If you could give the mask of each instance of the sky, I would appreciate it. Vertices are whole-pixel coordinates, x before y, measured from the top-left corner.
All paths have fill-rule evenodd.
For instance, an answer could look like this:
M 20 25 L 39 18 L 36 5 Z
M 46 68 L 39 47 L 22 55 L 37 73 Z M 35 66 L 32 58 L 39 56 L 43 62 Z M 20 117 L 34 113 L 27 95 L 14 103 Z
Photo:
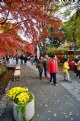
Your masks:
M 72 4 L 62 7 L 58 12 L 56 12 L 55 16 L 61 19 L 63 21 L 61 22 L 65 22 L 69 21 L 70 17 L 76 12 L 76 6 L 78 5 L 77 2 L 79 0 L 75 0 L 75 2 L 72 2 Z M 70 10 L 70 15 L 65 16 L 67 17 L 64 16 L 64 12 L 66 12 L 66 10 Z M 62 1 L 64 0 L 59 0 Z M 63 1 L 62 3 L 64 3 Z M 72 10 L 71 11 L 71 9 L 72 9 Z

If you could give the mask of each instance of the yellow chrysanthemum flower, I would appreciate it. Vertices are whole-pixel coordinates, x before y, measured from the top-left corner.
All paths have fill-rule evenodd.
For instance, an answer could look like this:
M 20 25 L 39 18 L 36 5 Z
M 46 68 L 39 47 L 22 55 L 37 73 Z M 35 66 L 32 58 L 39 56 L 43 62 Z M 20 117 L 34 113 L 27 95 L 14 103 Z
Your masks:
M 20 105 L 24 105 L 27 101 L 28 103 L 29 97 L 28 93 L 24 92 L 20 93 L 17 97 L 16 95 L 17 103 Z
M 8 92 L 6 96 L 9 98 L 7 99 L 14 100 L 16 96 L 17 95 L 22 92 L 28 92 L 28 88 L 24 87 L 26 88 L 20 87 L 15 87 L 11 88 Z
M 32 94 L 28 91 L 28 88 L 24 87 L 14 87 L 12 88 L 8 91 L 6 95 L 8 99 L 13 101 L 17 104 L 23 106 L 33 98 Z

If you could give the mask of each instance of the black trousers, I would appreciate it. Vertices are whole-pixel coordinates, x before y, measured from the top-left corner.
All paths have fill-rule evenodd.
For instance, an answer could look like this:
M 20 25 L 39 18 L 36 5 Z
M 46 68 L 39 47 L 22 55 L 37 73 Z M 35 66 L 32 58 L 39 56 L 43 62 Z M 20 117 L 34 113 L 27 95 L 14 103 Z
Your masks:
M 80 78 L 80 70 L 77 70 L 76 76 Z
M 46 78 L 47 74 L 47 70 L 48 69 L 44 68 L 44 75 Z
M 56 84 L 56 73 L 50 73 L 50 81 L 54 83 L 52 84 Z
M 42 77 L 43 71 L 43 68 L 38 68 L 39 72 L 39 76 L 41 80 Z

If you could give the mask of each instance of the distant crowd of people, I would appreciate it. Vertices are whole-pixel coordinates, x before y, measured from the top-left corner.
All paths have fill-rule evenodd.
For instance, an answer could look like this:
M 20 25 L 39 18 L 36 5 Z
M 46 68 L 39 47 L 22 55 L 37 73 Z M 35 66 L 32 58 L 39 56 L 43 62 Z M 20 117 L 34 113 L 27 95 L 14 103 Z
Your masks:
M 30 60 L 33 65 L 34 61 L 36 65 L 37 70 L 38 68 L 39 76 L 39 77 L 41 80 L 44 72 L 44 76 L 48 78 L 50 83 L 55 84 L 53 85 L 57 86 L 56 75 L 59 69 L 58 64 L 59 63 L 58 60 L 57 56 L 53 53 L 53 55 L 52 53 L 49 57 L 48 55 L 40 56 L 38 60 L 37 56 L 30 56 L 22 54 L 19 56 L 14 56 L 16 57 L 10 56 L 3 57 L 3 63 L 10 64 L 8 63 L 13 64 L 26 64 L 28 59 L 29 60 Z M 62 67 L 62 71 L 64 75 L 63 78 L 64 81 L 70 81 L 69 69 L 70 69 L 69 65 L 68 60 L 67 58 L 64 58 L 64 62 Z M 74 66 L 74 71 L 76 75 L 77 78 L 80 78 L 80 56 L 75 56 L 74 61 L 75 65 Z
M 29 56 L 25 54 L 20 54 L 22 55 L 18 55 L 14 56 L 13 55 L 9 56 L 6 56 L 2 58 L 1 59 L 1 63 L 4 64 L 14 64 L 12 65 L 17 64 L 23 64 L 27 63 L 27 61 L 29 58 Z
M 40 57 L 37 61 L 36 68 L 38 68 L 39 74 L 40 79 L 42 79 L 43 72 L 44 72 L 44 76 L 47 77 L 49 74 L 50 76 L 49 81 L 51 82 L 49 83 L 55 84 L 53 85 L 57 86 L 56 75 L 59 69 L 58 64 L 58 59 L 56 55 L 55 54 L 51 54 L 51 55 L 49 58 L 48 55 L 43 56 L 45 57 L 40 56 Z M 69 62 L 67 58 L 64 58 L 64 62 L 62 67 L 62 71 L 64 76 L 63 75 L 63 80 L 66 81 L 71 82 L 71 81 L 69 73 L 70 67 L 69 66 Z M 80 78 L 80 56 L 76 56 L 76 58 L 74 58 L 74 64 L 75 62 L 74 71 L 76 73 L 76 77 L 79 78 Z

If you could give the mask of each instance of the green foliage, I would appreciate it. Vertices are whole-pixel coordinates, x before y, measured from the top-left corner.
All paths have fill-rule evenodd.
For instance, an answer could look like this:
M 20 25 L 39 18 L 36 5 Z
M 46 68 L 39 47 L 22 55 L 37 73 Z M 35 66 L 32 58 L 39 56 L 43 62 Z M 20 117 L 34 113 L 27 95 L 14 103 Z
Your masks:
M 6 67 L 0 67 L 0 75 L 2 75 L 7 71 Z
M 47 52 L 47 54 L 55 53 L 64 52 L 68 49 L 67 48 L 63 49 L 58 49 L 54 47 L 50 48 Z
M 73 42 L 75 43 L 75 47 L 79 48 L 80 46 L 80 17 L 79 15 L 76 19 L 76 14 L 74 14 L 68 22 L 64 23 L 63 27 L 64 27 L 66 31 L 65 32 L 65 37 L 68 41 Z

